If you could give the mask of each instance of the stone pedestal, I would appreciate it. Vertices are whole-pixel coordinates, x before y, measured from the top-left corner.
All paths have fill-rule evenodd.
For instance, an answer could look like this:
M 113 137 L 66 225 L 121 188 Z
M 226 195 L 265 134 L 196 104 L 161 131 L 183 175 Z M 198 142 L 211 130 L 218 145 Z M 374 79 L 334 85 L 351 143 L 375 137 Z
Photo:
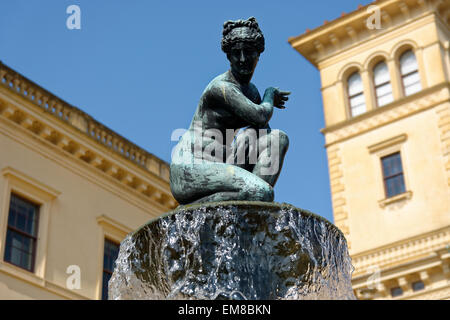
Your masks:
M 351 287 L 351 273 L 353 269 L 343 234 L 332 224 L 323 218 L 306 211 L 287 204 L 260 202 L 231 201 L 181 206 L 157 219 L 151 221 L 129 236 L 122 242 L 114 273 L 109 284 L 109 298 L 114 299 L 334 299 L 355 299 Z

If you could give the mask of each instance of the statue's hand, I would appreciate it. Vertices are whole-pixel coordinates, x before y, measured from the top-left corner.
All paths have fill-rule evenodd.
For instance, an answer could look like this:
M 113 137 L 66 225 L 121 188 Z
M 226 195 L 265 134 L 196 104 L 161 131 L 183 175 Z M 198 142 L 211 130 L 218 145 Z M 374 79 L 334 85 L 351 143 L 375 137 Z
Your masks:
M 278 108 L 283 109 L 285 108 L 284 104 L 288 99 L 288 94 L 289 96 L 291 92 L 287 91 L 282 91 L 277 88 L 275 88 L 274 95 L 273 106 Z
M 279 90 L 279 88 L 270 87 L 266 89 L 264 96 L 263 101 L 272 102 L 273 106 L 278 108 L 283 109 L 285 108 L 284 103 L 288 100 L 287 96 L 291 93 L 287 91 L 283 91 Z

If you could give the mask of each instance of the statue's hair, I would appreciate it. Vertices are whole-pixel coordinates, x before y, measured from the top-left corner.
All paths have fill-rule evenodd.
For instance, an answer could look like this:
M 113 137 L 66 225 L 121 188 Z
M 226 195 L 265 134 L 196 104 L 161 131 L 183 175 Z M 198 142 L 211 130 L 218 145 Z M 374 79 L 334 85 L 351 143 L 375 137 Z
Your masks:
M 239 41 L 250 42 L 255 46 L 259 53 L 261 53 L 264 51 L 265 43 L 264 37 L 255 18 L 251 17 L 246 20 L 238 20 L 234 21 L 230 20 L 226 21 L 223 26 L 223 35 L 221 43 L 222 50 L 227 54 L 229 53 L 233 44 Z M 231 31 L 236 28 L 240 28 L 241 27 L 248 27 L 250 30 L 249 36 L 245 37 L 235 35 Z

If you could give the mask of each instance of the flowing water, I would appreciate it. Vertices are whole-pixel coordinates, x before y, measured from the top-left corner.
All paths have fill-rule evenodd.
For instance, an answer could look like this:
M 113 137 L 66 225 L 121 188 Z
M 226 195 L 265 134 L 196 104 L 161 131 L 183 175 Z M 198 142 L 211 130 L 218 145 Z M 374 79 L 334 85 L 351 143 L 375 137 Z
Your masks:
M 353 269 L 344 236 L 336 227 L 326 220 L 307 211 L 286 204 L 255 202 L 224 202 L 180 207 L 160 218 L 149 222 L 134 233 L 127 236 L 121 244 L 115 270 L 109 284 L 109 299 L 295 299 L 355 299 L 351 286 L 351 274 Z

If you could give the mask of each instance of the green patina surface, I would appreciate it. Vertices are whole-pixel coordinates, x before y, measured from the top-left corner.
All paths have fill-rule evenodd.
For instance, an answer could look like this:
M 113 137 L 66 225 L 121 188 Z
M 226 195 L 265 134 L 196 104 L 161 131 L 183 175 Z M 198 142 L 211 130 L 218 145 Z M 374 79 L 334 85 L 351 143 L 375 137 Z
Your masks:
M 288 135 L 281 130 L 270 128 L 269 123 L 275 109 L 284 109 L 290 92 L 280 90 L 276 87 L 268 87 L 261 98 L 259 91 L 251 81 L 255 69 L 265 45 L 264 37 L 255 18 L 225 22 L 223 29 L 222 48 L 230 63 L 230 69 L 212 80 L 203 92 L 189 127 L 180 139 L 173 151 L 170 169 L 170 185 L 173 196 L 180 204 L 199 203 L 232 200 L 246 200 L 272 202 L 274 198 L 274 187 L 280 174 L 289 143 Z

